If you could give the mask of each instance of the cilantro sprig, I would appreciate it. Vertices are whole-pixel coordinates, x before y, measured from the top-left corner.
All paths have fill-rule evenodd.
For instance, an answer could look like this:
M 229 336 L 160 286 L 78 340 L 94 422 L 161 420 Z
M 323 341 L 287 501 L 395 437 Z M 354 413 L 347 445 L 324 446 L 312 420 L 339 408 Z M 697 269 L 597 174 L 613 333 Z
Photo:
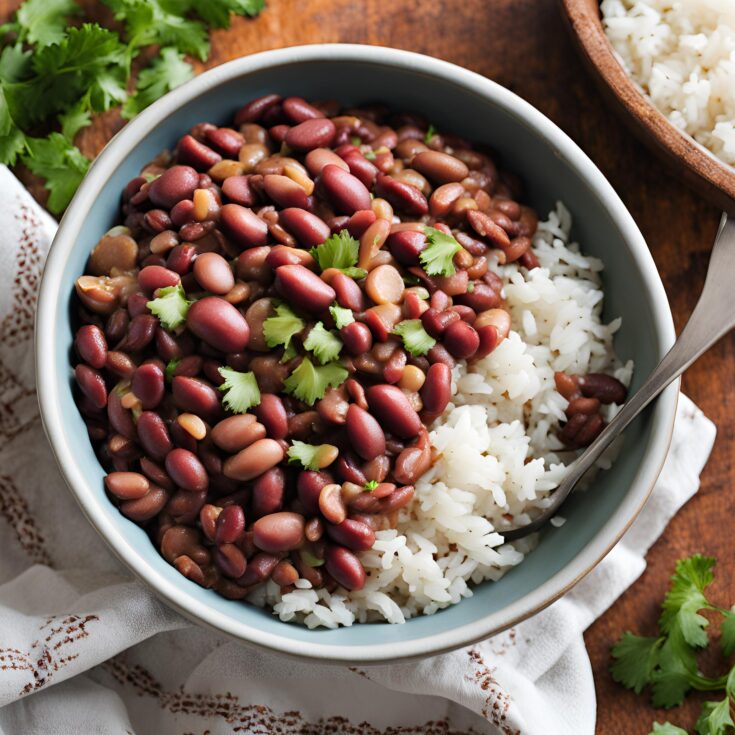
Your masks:
M 316 471 L 320 469 L 320 460 L 325 451 L 331 448 L 333 450 L 334 448 L 327 444 L 313 445 L 297 440 L 293 440 L 287 452 L 289 464 L 300 464 L 304 469 Z
M 224 406 L 234 413 L 241 414 L 246 413 L 250 408 L 259 404 L 261 400 L 261 396 L 256 378 L 253 372 L 240 372 L 228 367 L 219 367 L 219 373 L 224 379 L 224 383 L 218 388 L 226 394 L 222 397 Z
M 436 340 L 429 335 L 424 328 L 420 319 L 410 319 L 399 322 L 393 329 L 393 333 L 401 337 L 405 348 L 412 356 L 417 357 L 426 354 L 430 349 L 436 345 Z
M 191 301 L 187 300 L 183 286 L 179 282 L 176 286 L 166 287 L 159 290 L 157 298 L 146 303 L 147 307 L 153 315 L 157 316 L 164 327 L 169 330 L 173 330 L 181 326 L 185 323 L 189 309 L 192 303 Z
M 274 348 L 281 346 L 284 347 L 285 352 L 289 354 L 292 352 L 292 341 L 293 337 L 302 331 L 306 325 L 303 319 L 293 312 L 289 305 L 285 303 L 280 303 L 275 306 L 276 315 L 266 319 L 263 326 L 263 331 L 266 343 L 269 347 Z
M 658 636 L 645 637 L 626 632 L 612 649 L 613 662 L 611 672 L 614 680 L 639 694 L 649 686 L 653 706 L 669 708 L 680 705 L 689 691 L 720 692 L 724 697 L 705 702 L 696 725 L 698 735 L 725 735 L 734 731 L 733 713 L 735 709 L 735 665 L 727 673 L 717 677 L 704 676 L 698 668 L 697 654 L 707 646 L 709 621 L 701 612 L 708 611 L 719 614 L 722 618 L 720 629 L 720 644 L 723 654 L 728 657 L 735 651 L 735 611 L 714 605 L 706 596 L 705 591 L 714 579 L 713 570 L 715 560 L 710 557 L 695 555 L 677 562 L 670 588 L 662 604 Z M 686 731 L 668 722 L 662 723 L 653 724 L 651 735 L 688 735 Z
M 419 255 L 419 260 L 428 276 L 448 276 L 454 274 L 456 270 L 453 261 L 454 257 L 462 248 L 453 236 L 447 234 L 438 229 L 427 226 L 425 229 L 428 245 Z
M 331 363 L 321 366 L 315 366 L 308 357 L 304 357 L 298 366 L 284 382 L 285 391 L 307 404 L 312 405 L 324 397 L 327 388 L 340 386 L 347 378 L 349 374 L 347 370 L 338 363 Z
M 331 268 L 336 269 L 353 279 L 358 280 L 367 276 L 367 272 L 363 269 L 356 267 L 359 254 L 359 242 L 349 234 L 348 230 L 342 230 L 337 234 L 330 236 L 324 243 L 312 248 L 310 252 L 317 262 L 322 271 Z
M 328 308 L 338 330 L 356 321 L 355 320 L 352 310 L 341 307 L 336 303 Z
M 327 330 L 321 321 L 311 329 L 303 344 L 306 350 L 313 353 L 320 363 L 324 365 L 337 359 L 342 348 L 343 344 L 341 340 L 334 331 Z

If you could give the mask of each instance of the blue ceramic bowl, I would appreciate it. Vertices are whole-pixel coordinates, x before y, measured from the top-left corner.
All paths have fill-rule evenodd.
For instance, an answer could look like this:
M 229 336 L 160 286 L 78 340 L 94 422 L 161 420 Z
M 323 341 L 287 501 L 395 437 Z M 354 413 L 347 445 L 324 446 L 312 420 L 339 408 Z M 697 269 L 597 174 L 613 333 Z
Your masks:
M 646 502 L 667 453 L 675 413 L 677 385 L 670 386 L 651 410 L 626 433 L 624 449 L 613 468 L 601 476 L 592 491 L 578 495 L 565 509 L 566 525 L 545 532 L 538 549 L 500 581 L 477 586 L 474 596 L 434 615 L 410 620 L 405 625 L 372 624 L 334 630 L 313 630 L 281 622 L 269 612 L 223 598 L 188 581 L 160 557 L 142 529 L 122 516 L 104 495 L 102 473 L 72 396 L 70 305 L 75 282 L 99 236 L 117 221 L 122 186 L 162 149 L 171 148 L 182 133 L 201 120 L 225 124 L 246 100 L 271 92 L 355 103 L 379 100 L 398 110 L 420 111 L 438 127 L 495 147 L 508 167 L 524 179 L 531 205 L 544 214 L 561 198 L 574 214 L 574 235 L 588 252 L 605 260 L 606 317 L 623 316 L 623 327 L 615 344 L 620 355 L 636 361 L 635 389 L 661 358 L 675 337 L 665 293 L 643 238 L 623 204 L 597 168 L 560 129 L 519 97 L 481 76 L 436 59 L 393 49 L 351 45 L 317 45 L 272 51 L 238 59 L 203 74 L 156 102 L 117 134 L 94 163 L 64 217 L 52 247 L 42 282 L 37 322 L 38 390 L 44 424 L 63 474 L 86 516 L 118 556 L 167 603 L 193 620 L 248 643 L 315 660 L 370 663 L 432 655 L 490 636 L 532 615 L 559 597 L 592 569 L 615 544 Z

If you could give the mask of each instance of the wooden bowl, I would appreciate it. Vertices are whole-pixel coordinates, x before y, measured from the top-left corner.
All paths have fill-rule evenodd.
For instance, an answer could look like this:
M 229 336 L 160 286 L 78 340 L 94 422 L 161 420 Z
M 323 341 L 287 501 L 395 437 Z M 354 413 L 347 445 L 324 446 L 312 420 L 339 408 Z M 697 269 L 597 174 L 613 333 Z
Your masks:
M 690 137 L 676 128 L 652 103 L 622 66 L 615 54 L 602 26 L 599 0 L 561 0 L 570 29 L 585 59 L 592 69 L 605 95 L 623 113 L 623 117 L 642 141 L 668 161 L 682 178 L 716 205 L 732 213 L 735 209 L 735 168 L 721 161 Z

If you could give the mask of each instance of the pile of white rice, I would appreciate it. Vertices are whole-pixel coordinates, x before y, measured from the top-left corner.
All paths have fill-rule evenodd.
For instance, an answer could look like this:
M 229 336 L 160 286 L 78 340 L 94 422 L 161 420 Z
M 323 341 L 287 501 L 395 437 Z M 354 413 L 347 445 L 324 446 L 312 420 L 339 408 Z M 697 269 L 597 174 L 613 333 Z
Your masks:
M 613 352 L 612 339 L 620 324 L 619 318 L 605 326 L 600 319 L 603 296 L 599 275 L 603 265 L 598 259 L 581 255 L 578 245 L 567 242 L 571 221 L 568 211 L 561 204 L 540 227 L 533 247 L 542 266 L 523 275 L 516 264 L 500 268 L 513 325 L 510 335 L 492 354 L 468 368 L 463 364 L 455 369 L 453 402 L 436 422 L 429 436 L 442 458 L 417 482 L 415 501 L 401 513 L 397 529 L 377 532 L 374 548 L 359 555 L 369 576 L 365 588 L 357 592 L 314 590 L 306 580 L 299 580 L 296 590 L 281 596 L 278 586 L 272 582 L 250 594 L 251 603 L 271 606 L 283 621 L 300 621 L 311 627 L 331 627 L 375 620 L 399 623 L 418 614 L 430 614 L 472 595 L 471 584 L 500 578 L 509 568 L 520 563 L 534 544 L 533 538 L 506 545 L 495 528 L 509 525 L 502 517 L 512 515 L 514 524 L 523 524 L 548 503 L 548 493 L 557 485 L 571 456 L 564 453 L 555 433 L 568 401 L 555 391 L 554 372 L 585 373 L 603 371 L 613 374 L 628 385 L 633 363 L 622 366 Z
M 735 164 L 735 0 L 602 0 L 601 7 L 605 31 L 626 69 L 648 95 L 656 107 L 678 128 L 687 133 L 726 163 Z

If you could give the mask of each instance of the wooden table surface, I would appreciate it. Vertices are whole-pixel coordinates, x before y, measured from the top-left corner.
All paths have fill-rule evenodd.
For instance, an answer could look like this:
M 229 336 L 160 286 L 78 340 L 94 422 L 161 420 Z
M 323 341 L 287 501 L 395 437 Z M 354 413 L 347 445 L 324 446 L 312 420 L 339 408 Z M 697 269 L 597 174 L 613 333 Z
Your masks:
M 461 2 L 421 0 L 268 0 L 267 10 L 256 20 L 236 19 L 230 30 L 214 32 L 209 67 L 257 51 L 306 43 L 347 42 L 391 46 L 424 53 L 459 64 L 499 82 L 533 104 L 566 131 L 598 165 L 625 202 L 645 236 L 662 277 L 679 331 L 686 321 L 701 287 L 720 213 L 678 182 L 677 176 L 634 139 L 605 103 L 581 64 L 562 21 L 558 0 L 465 0 Z M 654 711 L 647 701 L 614 684 L 608 672 L 610 646 L 625 628 L 651 635 L 673 565 L 678 558 L 699 551 L 719 558 L 714 597 L 727 606 L 735 602 L 735 544 L 726 520 L 735 510 L 735 495 L 731 489 L 735 478 L 734 409 L 735 340 L 726 337 L 685 374 L 684 390 L 718 426 L 718 437 L 698 495 L 680 512 L 648 555 L 648 570 L 585 635 L 598 692 L 598 735 L 647 735 L 654 719 L 669 719 L 692 730 L 700 704 L 696 700 L 673 712 Z M 116 113 L 107 113 L 80 137 L 86 154 L 95 154 L 121 123 Z M 20 4 L 18 0 L 0 0 L 0 23 Z

